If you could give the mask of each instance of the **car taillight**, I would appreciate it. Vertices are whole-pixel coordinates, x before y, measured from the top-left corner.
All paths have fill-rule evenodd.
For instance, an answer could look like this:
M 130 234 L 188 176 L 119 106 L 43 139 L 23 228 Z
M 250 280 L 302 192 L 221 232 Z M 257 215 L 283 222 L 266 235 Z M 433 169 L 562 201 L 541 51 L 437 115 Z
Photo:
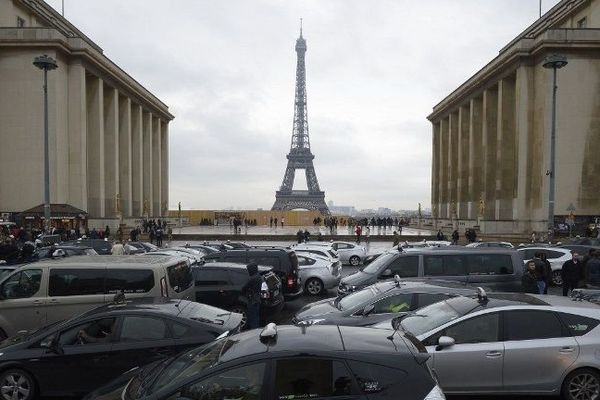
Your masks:
M 289 288 L 293 288 L 296 282 L 296 278 L 297 279 L 294 275 L 290 273 L 287 278 L 287 284 Z
M 164 297 L 168 297 L 168 289 L 165 276 L 160 280 L 161 294 L 161 296 Z

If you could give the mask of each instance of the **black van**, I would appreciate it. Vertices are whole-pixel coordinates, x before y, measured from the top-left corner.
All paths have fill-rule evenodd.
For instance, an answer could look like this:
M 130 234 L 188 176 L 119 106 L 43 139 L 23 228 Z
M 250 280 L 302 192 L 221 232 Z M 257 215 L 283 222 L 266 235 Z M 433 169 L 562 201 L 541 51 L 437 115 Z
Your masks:
M 389 279 L 398 274 L 401 278 L 420 279 L 440 279 L 459 282 L 472 285 L 481 285 L 496 291 L 522 291 L 523 261 L 517 250 L 497 248 L 454 248 L 450 249 L 437 248 L 406 250 L 402 252 L 389 251 L 381 255 L 357 273 L 342 278 L 338 290 L 338 295 L 344 295 L 350 292 L 373 284 L 380 280 Z
M 281 248 L 250 248 L 246 249 L 237 249 L 205 255 L 205 263 L 218 262 L 223 262 L 236 263 L 246 265 L 250 263 L 255 263 L 261 266 L 270 266 L 280 279 L 282 283 L 284 297 L 287 299 L 298 297 L 302 294 L 303 290 L 298 271 L 298 260 L 294 251 L 289 249 Z

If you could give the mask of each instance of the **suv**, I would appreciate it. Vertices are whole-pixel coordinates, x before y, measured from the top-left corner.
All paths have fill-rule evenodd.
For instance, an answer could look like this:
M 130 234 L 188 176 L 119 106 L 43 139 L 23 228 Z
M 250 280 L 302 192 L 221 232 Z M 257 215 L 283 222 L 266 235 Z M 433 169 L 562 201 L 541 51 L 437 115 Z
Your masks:
M 206 304 L 230 310 L 243 315 L 242 326 L 244 326 L 246 321 L 247 298 L 243 292 L 243 289 L 250 279 L 246 266 L 241 264 L 216 262 L 206 265 L 192 268 L 195 285 L 195 298 L 197 302 Z M 269 317 L 278 314 L 284 306 L 281 281 L 272 271 L 272 267 L 259 266 L 259 271 L 263 279 L 261 290 L 261 317 Z
M 299 327 L 270 324 L 262 330 L 254 330 L 226 337 L 182 354 L 164 363 L 154 363 L 143 368 L 131 370 L 120 378 L 87 396 L 85 400 L 150 399 L 156 400 L 185 399 L 310 399 L 366 399 L 441 400 L 445 399 L 425 361 L 430 358 L 422 345 L 411 336 L 399 332 L 391 337 L 387 331 L 368 328 L 325 326 Z
M 283 293 L 286 298 L 292 298 L 300 296 L 303 291 L 303 287 L 298 271 L 298 260 L 294 251 L 282 248 L 250 248 L 242 249 L 228 250 L 224 252 L 209 254 L 205 256 L 205 263 L 222 262 L 236 263 L 246 265 L 253 263 L 264 266 L 270 266 L 280 279 L 283 284 Z

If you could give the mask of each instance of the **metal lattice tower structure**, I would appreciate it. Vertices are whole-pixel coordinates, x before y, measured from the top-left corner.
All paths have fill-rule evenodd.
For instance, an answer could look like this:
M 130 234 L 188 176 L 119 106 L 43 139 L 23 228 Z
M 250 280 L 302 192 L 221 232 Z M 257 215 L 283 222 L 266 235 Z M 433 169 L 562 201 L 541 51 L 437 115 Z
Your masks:
M 276 200 L 271 210 L 288 210 L 299 209 L 318 210 L 325 215 L 330 215 L 329 210 L 325 202 L 325 193 L 320 189 L 313 163 L 314 156 L 311 152 L 309 134 L 307 112 L 305 54 L 307 50 L 306 40 L 303 38 L 301 25 L 300 36 L 296 42 L 295 49 L 297 56 L 295 95 L 293 128 L 290 152 L 287 156 L 288 162 L 281 187 L 276 193 Z M 297 169 L 304 169 L 308 190 L 293 190 L 295 175 Z

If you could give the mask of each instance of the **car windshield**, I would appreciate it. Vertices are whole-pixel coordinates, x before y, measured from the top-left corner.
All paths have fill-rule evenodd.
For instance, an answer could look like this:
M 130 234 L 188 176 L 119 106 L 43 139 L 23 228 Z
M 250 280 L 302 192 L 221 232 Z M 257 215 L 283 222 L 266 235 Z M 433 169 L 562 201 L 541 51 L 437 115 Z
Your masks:
M 383 266 L 387 264 L 394 256 L 394 254 L 388 253 L 384 253 L 363 269 L 362 272 L 364 272 L 370 274 L 374 274 L 378 272 L 381 268 Z
M 34 336 L 34 335 L 38 335 L 43 333 L 65 322 L 64 320 L 60 320 L 51 324 L 29 331 L 22 331 L 12 336 L 7 338 L 3 341 L 0 341 L 0 348 L 7 347 L 17 343 L 21 342 Z
M 190 267 L 185 263 L 179 263 L 175 265 L 168 267 L 167 270 L 169 281 L 174 291 L 178 293 L 182 292 L 192 286 L 193 282 L 193 276 Z
M 350 294 L 338 300 L 336 300 L 337 304 L 337 308 L 342 311 L 352 309 L 363 304 L 373 297 L 379 293 L 375 286 L 371 286 L 359 291 Z
M 421 335 L 461 316 L 455 309 L 448 304 L 448 301 L 443 301 L 429 305 L 419 310 L 414 315 L 409 315 L 401 321 L 401 327 L 415 336 Z

